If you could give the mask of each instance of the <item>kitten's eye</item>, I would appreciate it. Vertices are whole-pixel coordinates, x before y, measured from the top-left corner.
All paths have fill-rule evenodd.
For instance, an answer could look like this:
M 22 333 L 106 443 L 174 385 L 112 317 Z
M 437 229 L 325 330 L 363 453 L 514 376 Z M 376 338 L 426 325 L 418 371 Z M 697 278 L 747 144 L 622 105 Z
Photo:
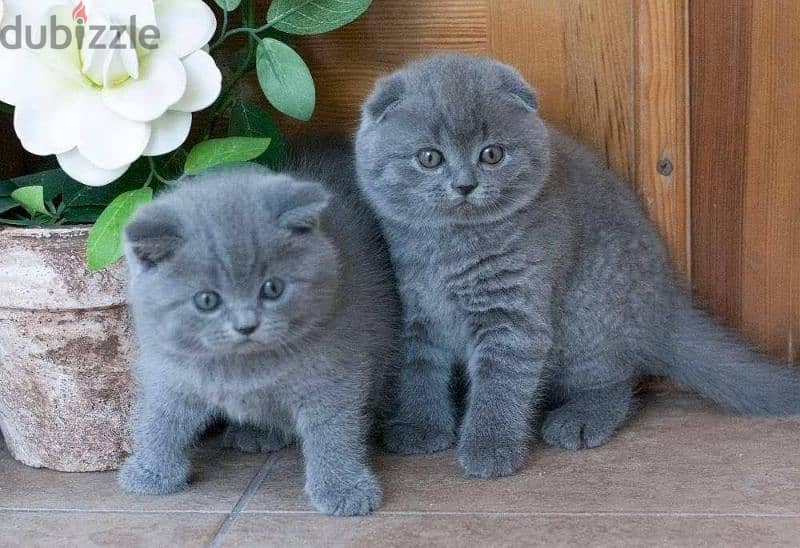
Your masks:
M 499 145 L 491 145 L 486 147 L 481 151 L 480 156 L 480 161 L 486 164 L 493 165 L 499 163 L 504 157 L 505 153 L 503 148 Z
M 261 297 L 264 299 L 273 300 L 277 299 L 282 295 L 285 286 L 283 281 L 279 278 L 272 278 L 266 282 L 262 288 L 261 293 Z
M 441 152 L 435 149 L 430 148 L 420 150 L 417 154 L 417 159 L 421 166 L 427 169 L 433 169 L 441 165 L 443 158 Z
M 221 298 L 219 294 L 213 291 L 201 291 L 194 295 L 193 300 L 197 309 L 204 312 L 209 312 L 218 308 L 221 302 Z

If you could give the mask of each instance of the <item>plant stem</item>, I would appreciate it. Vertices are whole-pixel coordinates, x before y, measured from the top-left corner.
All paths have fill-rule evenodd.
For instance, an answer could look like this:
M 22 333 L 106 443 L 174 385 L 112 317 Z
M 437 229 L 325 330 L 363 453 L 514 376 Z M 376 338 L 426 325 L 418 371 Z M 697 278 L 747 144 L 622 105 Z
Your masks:
M 220 39 L 227 33 L 229 22 L 229 13 L 227 10 L 223 10 L 223 23 L 222 27 L 220 31 Z M 220 42 L 218 41 L 219 42 L 215 42 L 215 45 Z
M 150 168 L 150 174 L 144 186 L 149 186 L 152 181 L 153 177 L 162 183 L 168 185 L 172 183 L 172 181 L 165 178 L 160 175 L 157 170 L 153 157 L 148 157 Z
M 250 66 L 258 43 L 261 39 L 254 33 L 248 34 L 252 40 L 248 41 L 247 50 L 247 54 L 243 61 L 232 76 L 223 91 L 222 91 L 211 116 L 210 116 L 204 139 L 208 140 L 220 117 L 229 107 L 234 97 L 234 92 L 240 82 L 250 71 Z M 244 16 L 244 23 L 250 25 L 255 21 L 255 5 L 253 0 L 247 0 L 246 9 Z
M 283 14 L 262 26 L 255 28 L 249 26 L 237 28 L 223 33 L 220 37 L 209 49 L 213 51 L 230 37 L 238 34 L 247 33 L 256 38 L 260 38 L 259 34 L 268 30 L 278 23 L 296 12 L 310 3 L 313 0 L 308 0 L 283 13 Z

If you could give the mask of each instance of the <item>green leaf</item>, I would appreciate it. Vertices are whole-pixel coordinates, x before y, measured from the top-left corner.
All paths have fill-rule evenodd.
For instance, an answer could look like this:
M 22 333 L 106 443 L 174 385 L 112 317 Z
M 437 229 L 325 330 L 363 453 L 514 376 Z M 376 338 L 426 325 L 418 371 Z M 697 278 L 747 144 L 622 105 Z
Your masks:
M 286 148 L 284 140 L 276 123 L 266 112 L 256 105 L 239 99 L 233 106 L 231 113 L 229 127 L 229 135 L 233 136 L 256 137 L 265 137 L 270 139 L 270 145 L 266 152 L 255 160 L 275 171 L 283 169 L 286 163 Z
M 241 0 L 215 0 L 216 4 L 221 8 L 226 11 L 232 11 L 237 9 L 241 5 Z
M 365 12 L 371 4 L 373 0 L 275 0 L 271 3 L 267 16 L 268 22 L 276 29 L 287 33 L 304 35 L 324 33 L 336 29 L 353 21 Z
M 25 187 L 19 188 L 11 193 L 11 198 L 20 204 L 31 213 L 40 213 L 45 215 L 49 213 L 44 203 L 44 190 L 42 186 L 29 186 Z
M 19 187 L 13 183 L 9 181 L 4 181 L 0 183 L 0 197 L 10 197 L 11 193 Z
M 290 116 L 307 122 L 313 114 L 316 99 L 314 82 L 310 72 L 304 61 L 292 48 L 280 41 L 272 38 L 265 38 L 258 44 L 256 66 L 258 79 L 265 96 L 276 109 Z
M 123 251 L 122 240 L 124 227 L 138 207 L 150 202 L 153 194 L 151 188 L 145 187 L 123 193 L 115 198 L 101 214 L 90 231 L 87 242 L 87 258 L 88 268 L 92 271 L 100 270 L 117 261 L 122 255 Z
M 0 214 L 1 214 L 16 208 L 20 205 L 17 201 L 8 197 L 0 197 Z
M 67 212 L 71 208 L 87 206 L 105 206 L 122 193 L 142 187 L 148 177 L 150 171 L 148 159 L 140 159 L 119 179 L 107 185 L 98 187 L 90 187 L 68 178 L 63 185 L 62 199 Z
M 34 186 L 41 186 L 43 189 L 43 201 L 50 201 L 62 193 L 64 184 L 72 180 L 60 169 L 53 169 L 22 176 L 8 181 L 8 183 L 18 188 Z
M 235 162 L 245 162 L 256 159 L 266 151 L 270 144 L 270 139 L 266 138 L 234 137 L 219 139 L 213 139 L 200 143 L 194 147 L 187 157 L 184 170 L 188 175 L 194 175 L 213 167 Z
M 104 210 L 104 206 L 88 206 L 72 207 L 64 211 L 62 217 L 67 223 L 74 224 L 90 224 L 95 223 Z

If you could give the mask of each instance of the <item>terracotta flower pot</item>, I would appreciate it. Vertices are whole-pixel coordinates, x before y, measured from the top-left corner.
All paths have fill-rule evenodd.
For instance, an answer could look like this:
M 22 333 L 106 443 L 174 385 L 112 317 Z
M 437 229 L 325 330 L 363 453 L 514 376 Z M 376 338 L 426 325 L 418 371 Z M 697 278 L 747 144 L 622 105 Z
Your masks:
M 0 227 L 0 430 L 13 457 L 27 465 L 65 471 L 96 471 L 116 468 L 130 450 L 128 419 L 132 401 L 133 384 L 130 369 L 132 338 L 126 303 L 126 276 L 124 265 L 118 264 L 102 272 L 91 273 L 86 270 L 84 251 L 88 228 L 23 229 Z

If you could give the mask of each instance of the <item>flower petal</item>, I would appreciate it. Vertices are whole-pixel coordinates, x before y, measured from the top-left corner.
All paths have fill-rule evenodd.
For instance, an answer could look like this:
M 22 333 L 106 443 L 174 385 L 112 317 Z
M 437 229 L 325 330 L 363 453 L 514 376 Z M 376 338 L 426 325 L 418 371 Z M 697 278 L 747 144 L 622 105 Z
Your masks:
M 83 0 L 87 10 L 87 17 L 90 22 L 94 22 L 94 18 L 93 13 L 101 14 L 111 20 L 114 24 L 119 25 L 123 24 L 128 26 L 131 21 L 131 17 L 135 17 L 136 27 L 141 28 L 144 26 L 156 24 L 155 13 L 153 5 L 153 0 Z
M 82 113 L 84 101 L 82 95 L 78 93 L 66 93 L 49 101 L 37 105 L 26 102 L 16 107 L 14 115 L 14 128 L 24 148 L 31 153 L 43 156 L 67 152 L 77 146 L 82 119 Z
M 155 120 L 151 124 L 151 134 L 149 143 L 143 153 L 144 156 L 157 156 L 171 152 L 178 148 L 187 138 L 191 129 L 192 115 L 189 113 L 174 111 L 169 111 L 161 117 Z
M 94 165 L 84 157 L 80 153 L 77 148 L 59 155 L 58 154 L 57 159 L 61 167 L 69 176 L 78 181 L 89 186 L 104 186 L 114 181 L 123 175 L 129 168 L 130 164 L 122 166 L 113 170 L 105 170 Z
M 63 87 L 80 88 L 85 85 L 80 69 L 77 48 L 74 42 L 65 49 L 52 48 L 34 51 L 23 47 L 19 49 L 7 49 L 0 46 L 0 76 L 0 101 L 15 105 L 22 103 L 37 104 L 48 102 L 61 94 Z M 69 13 L 63 6 L 43 6 L 36 1 L 23 6 L 19 0 L 5 0 L 5 19 L 8 24 L 11 16 L 21 15 L 23 22 L 28 21 L 42 22 L 47 14 L 55 16 L 59 24 L 71 29 L 73 25 Z M 8 33 L 5 37 L 13 46 L 18 39 L 14 33 Z M 59 43 L 66 38 L 61 32 L 58 36 Z M 19 37 L 21 46 L 27 38 Z M 63 0 L 48 0 L 54 4 Z M 39 23 L 34 23 L 33 27 L 40 27 Z
M 208 5 L 201 0 L 159 0 L 155 5 L 157 23 L 160 31 L 161 40 L 158 48 L 169 49 L 182 58 L 200 49 L 210 41 L 216 31 L 217 23 L 216 17 Z
M 150 127 L 147 123 L 129 120 L 119 115 L 106 107 L 102 101 L 93 101 L 84 108 L 78 147 L 81 155 L 97 167 L 107 170 L 115 170 L 138 159 L 146 147 L 150 137 Z
M 186 69 L 187 77 L 187 85 L 185 95 L 170 109 L 188 112 L 195 112 L 207 108 L 220 96 L 222 84 L 222 75 L 213 58 L 203 50 L 198 50 L 182 60 Z
M 161 116 L 185 94 L 187 82 L 186 70 L 180 60 L 172 52 L 157 50 L 142 60 L 138 80 L 131 79 L 119 85 L 103 89 L 102 96 L 106 105 L 120 115 L 131 120 L 144 121 L 152 121 Z

